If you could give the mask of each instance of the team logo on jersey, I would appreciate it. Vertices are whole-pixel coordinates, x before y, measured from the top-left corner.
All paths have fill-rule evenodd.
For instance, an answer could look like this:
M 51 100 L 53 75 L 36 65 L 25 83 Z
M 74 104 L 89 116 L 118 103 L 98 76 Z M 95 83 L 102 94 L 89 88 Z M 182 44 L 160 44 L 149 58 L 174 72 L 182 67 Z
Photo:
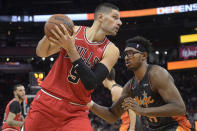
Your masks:
M 150 97 L 152 96 L 147 96 L 147 93 L 144 91 L 143 95 L 142 93 L 143 97 L 143 98 L 137 96 L 135 97 L 136 101 L 138 104 L 138 105 L 142 106 L 142 105 L 147 108 L 148 106 L 149 108 L 149 104 L 154 103 L 155 100 Z M 149 121 L 152 122 L 156 122 L 154 123 L 158 122 L 158 119 L 155 117 L 148 117 Z M 144 86 L 148 86 L 148 84 L 144 84 L 143 86 L 146 85 Z
M 144 86 L 142 87 L 146 87 L 150 85 L 146 83 L 142 85 Z
M 143 98 L 137 96 L 135 97 L 136 101 L 138 104 L 138 105 L 142 105 L 146 107 L 148 107 L 149 104 L 154 103 L 154 99 L 151 98 L 151 96 L 147 96 L 147 94 L 144 90 L 143 97 Z

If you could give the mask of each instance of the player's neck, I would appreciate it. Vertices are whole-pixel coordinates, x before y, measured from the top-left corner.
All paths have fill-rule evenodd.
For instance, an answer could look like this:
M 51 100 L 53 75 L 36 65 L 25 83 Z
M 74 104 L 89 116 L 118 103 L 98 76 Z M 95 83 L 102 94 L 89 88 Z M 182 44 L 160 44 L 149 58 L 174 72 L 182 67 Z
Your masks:
M 142 80 L 145 75 L 146 71 L 147 71 L 148 65 L 147 63 L 143 63 L 138 69 L 134 71 L 134 73 L 137 79 L 138 83 Z
M 104 39 L 106 35 L 101 29 L 99 25 L 95 22 L 94 22 L 92 26 L 89 28 L 87 28 L 86 32 L 86 36 L 89 41 L 94 42 L 102 42 Z
M 23 100 L 22 100 L 15 96 L 15 97 L 20 104 L 21 104 Z

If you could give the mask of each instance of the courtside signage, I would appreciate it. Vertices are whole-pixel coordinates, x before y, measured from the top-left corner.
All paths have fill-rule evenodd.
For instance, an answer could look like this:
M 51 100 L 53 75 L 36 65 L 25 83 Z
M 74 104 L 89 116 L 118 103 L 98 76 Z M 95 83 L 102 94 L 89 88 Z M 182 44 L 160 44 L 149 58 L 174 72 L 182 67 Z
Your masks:
M 168 62 L 167 65 L 167 69 L 170 70 L 175 70 L 186 69 L 193 68 L 197 68 L 197 59 L 193 59 L 195 60 L 188 60 L 180 61 Z
M 167 14 L 178 13 L 189 12 L 193 11 L 197 11 L 197 3 L 193 3 L 195 4 L 182 5 L 176 6 L 163 7 L 157 8 L 157 13 L 158 15 L 163 14 Z
M 197 59 L 197 45 L 193 46 L 186 46 L 180 47 L 179 52 L 180 59 L 181 58 L 188 59 L 190 57 L 196 57 Z
M 184 44 L 187 43 L 193 42 L 197 42 L 197 34 L 189 34 L 187 35 L 181 35 L 180 38 L 180 43 Z
M 120 14 L 121 18 L 126 18 L 139 17 L 155 15 L 173 14 L 176 13 L 190 12 L 197 11 L 197 3 L 195 3 L 191 4 L 179 5 L 164 7 L 152 8 L 148 9 L 134 10 L 124 11 L 120 11 Z M 0 16 L 0 21 L 23 22 L 43 22 L 47 21 L 47 20 L 52 14 L 50 15 L 42 15 L 24 16 Z M 64 14 L 70 17 L 73 21 L 77 21 L 92 20 L 94 19 L 94 14 L 92 13 L 81 13 L 77 14 Z

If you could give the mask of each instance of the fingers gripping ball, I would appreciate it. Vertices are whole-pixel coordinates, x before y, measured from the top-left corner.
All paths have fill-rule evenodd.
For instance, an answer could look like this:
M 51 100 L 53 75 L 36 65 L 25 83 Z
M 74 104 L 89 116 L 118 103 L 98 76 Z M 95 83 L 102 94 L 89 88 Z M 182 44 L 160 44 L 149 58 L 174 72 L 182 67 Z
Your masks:
M 64 31 L 60 24 L 63 24 L 67 30 L 70 35 L 72 36 L 74 31 L 73 30 L 74 24 L 72 20 L 67 16 L 63 14 L 53 14 L 55 15 L 51 16 L 45 24 L 44 29 L 45 34 L 48 39 L 50 37 L 55 38 L 55 36 L 51 33 L 51 29 L 55 30 L 55 25 L 57 25 L 64 34 Z

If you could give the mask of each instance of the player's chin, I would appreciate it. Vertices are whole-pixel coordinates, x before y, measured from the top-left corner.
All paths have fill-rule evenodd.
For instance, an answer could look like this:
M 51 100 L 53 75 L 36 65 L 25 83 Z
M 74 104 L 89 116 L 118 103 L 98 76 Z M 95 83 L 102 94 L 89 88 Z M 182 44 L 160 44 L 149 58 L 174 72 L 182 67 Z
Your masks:
M 113 32 L 112 31 L 111 36 L 116 36 L 117 34 L 117 32 Z
M 135 67 L 134 66 L 130 64 L 126 64 L 127 69 L 129 70 L 133 70 Z
M 21 96 L 21 97 L 24 101 L 25 97 L 25 96 Z

